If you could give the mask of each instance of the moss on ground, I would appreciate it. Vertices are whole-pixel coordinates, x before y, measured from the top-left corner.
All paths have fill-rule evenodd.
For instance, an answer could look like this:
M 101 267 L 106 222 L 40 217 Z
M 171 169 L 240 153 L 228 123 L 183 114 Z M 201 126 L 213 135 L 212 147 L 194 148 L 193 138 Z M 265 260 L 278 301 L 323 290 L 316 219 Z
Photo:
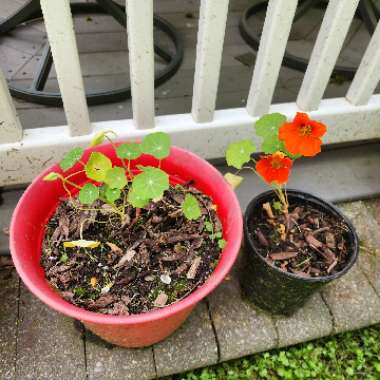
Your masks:
M 284 349 L 278 349 L 223 363 L 217 365 L 178 375 L 167 377 L 161 380 L 228 380 L 295 379 L 342 380 L 351 379 L 380 380 L 380 325 L 375 326 L 322 339 L 313 342 L 305 343 Z

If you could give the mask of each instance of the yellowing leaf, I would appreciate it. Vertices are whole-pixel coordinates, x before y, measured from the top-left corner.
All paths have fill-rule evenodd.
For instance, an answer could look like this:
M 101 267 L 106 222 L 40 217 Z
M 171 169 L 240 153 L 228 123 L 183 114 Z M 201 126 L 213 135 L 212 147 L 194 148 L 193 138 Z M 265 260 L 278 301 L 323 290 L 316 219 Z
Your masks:
M 77 247 L 82 248 L 88 248 L 92 249 L 98 247 L 101 243 L 98 241 L 91 241 L 85 240 L 81 239 L 83 240 L 70 241 L 66 242 L 63 243 L 64 247 L 69 248 Z
M 96 287 L 97 283 L 97 278 L 95 277 L 91 277 L 90 281 L 90 285 L 94 288 Z
M 112 134 L 116 137 L 117 136 L 116 133 L 111 130 L 105 130 L 107 131 L 103 131 L 96 133 L 90 143 L 90 147 L 93 147 L 103 143 L 105 138 L 107 134 Z
M 55 172 L 50 172 L 50 173 L 46 175 L 43 179 L 45 181 L 54 181 L 60 178 L 61 177 L 60 174 L 59 174 Z
M 224 176 L 225 179 L 232 188 L 235 189 L 240 185 L 244 178 L 242 176 L 238 176 L 231 173 L 226 173 Z
M 103 182 L 106 176 L 106 174 L 112 167 L 112 163 L 110 159 L 102 153 L 98 152 L 92 152 L 90 157 L 85 167 L 85 171 L 88 178 L 92 179 L 99 182 Z

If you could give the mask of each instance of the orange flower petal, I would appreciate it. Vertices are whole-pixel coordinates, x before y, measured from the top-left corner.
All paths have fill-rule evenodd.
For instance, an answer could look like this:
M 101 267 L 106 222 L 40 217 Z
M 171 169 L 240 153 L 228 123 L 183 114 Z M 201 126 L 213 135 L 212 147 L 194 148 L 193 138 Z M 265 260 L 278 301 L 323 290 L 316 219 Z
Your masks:
M 308 136 L 304 138 L 300 144 L 299 149 L 300 153 L 304 156 L 309 157 L 317 155 L 321 150 L 321 146 L 322 142 L 319 138 L 315 138 L 311 136 Z
M 321 137 L 326 133 L 327 129 L 327 127 L 323 124 L 316 121 L 311 121 L 310 124 L 313 128 L 312 129 L 312 136 L 315 137 Z
M 297 112 L 296 115 L 293 120 L 293 123 L 298 125 L 299 126 L 305 125 L 309 124 L 311 120 L 310 119 L 307 113 Z
M 293 164 L 292 160 L 282 154 L 275 153 L 272 155 L 264 156 L 257 162 L 256 166 L 256 170 L 268 184 L 276 183 L 281 184 L 286 183 L 288 179 L 290 170 Z

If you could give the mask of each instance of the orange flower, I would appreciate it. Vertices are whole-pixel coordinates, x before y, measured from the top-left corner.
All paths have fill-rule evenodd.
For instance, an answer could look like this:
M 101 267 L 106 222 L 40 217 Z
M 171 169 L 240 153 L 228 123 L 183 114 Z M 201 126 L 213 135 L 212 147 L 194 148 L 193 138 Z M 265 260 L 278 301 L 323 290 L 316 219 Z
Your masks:
M 289 174 L 293 163 L 291 159 L 287 157 L 281 152 L 277 152 L 273 154 L 261 157 L 261 158 L 256 164 L 256 171 L 262 176 L 265 181 L 269 184 L 275 183 L 280 185 L 286 183 L 288 180 Z
M 314 156 L 320 152 L 322 142 L 320 138 L 326 133 L 326 126 L 323 124 L 313 120 L 311 120 L 307 114 L 298 112 L 292 123 L 284 123 L 279 130 L 279 138 L 283 141 L 288 152 L 294 155 L 300 154 L 304 156 Z

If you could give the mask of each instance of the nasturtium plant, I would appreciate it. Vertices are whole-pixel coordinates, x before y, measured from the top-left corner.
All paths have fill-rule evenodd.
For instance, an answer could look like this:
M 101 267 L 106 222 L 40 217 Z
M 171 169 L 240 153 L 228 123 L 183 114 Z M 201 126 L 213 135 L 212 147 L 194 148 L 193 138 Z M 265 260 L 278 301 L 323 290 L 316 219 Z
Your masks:
M 84 148 L 76 147 L 71 150 L 67 153 L 66 154 L 59 164 L 62 170 L 65 171 L 69 170 L 72 167 L 80 160 L 84 152 Z
M 226 153 L 227 164 L 234 167 L 240 171 L 243 167 L 252 170 L 264 180 L 269 185 L 273 188 L 279 198 L 279 202 L 274 202 L 273 207 L 286 213 L 289 205 L 284 187 L 288 181 L 291 169 L 294 161 L 302 156 L 310 157 L 314 156 L 320 152 L 322 142 L 321 138 L 326 132 L 326 126 L 320 122 L 310 119 L 307 114 L 298 112 L 291 122 L 287 122 L 286 116 L 279 113 L 268 114 L 261 117 L 255 124 L 256 135 L 262 138 L 261 150 L 264 154 L 258 159 L 253 158 L 252 154 L 257 152 L 254 144 L 249 140 L 244 140 L 232 143 L 228 147 Z M 226 181 L 235 189 L 242 181 L 242 177 L 236 175 L 228 172 L 225 176 Z
M 99 200 L 108 204 L 107 212 L 114 212 L 119 215 L 123 222 L 127 220 L 125 210 L 128 205 L 138 209 L 146 207 L 150 202 L 155 202 L 162 198 L 165 191 L 169 189 L 170 184 L 168 174 L 161 169 L 161 161 L 170 155 L 170 136 L 163 132 L 157 132 L 146 135 L 141 143 L 132 142 L 119 144 L 115 144 L 110 136 L 115 135 L 113 131 L 104 131 L 96 134 L 93 138 L 90 145 L 94 148 L 106 140 L 110 142 L 115 151 L 117 157 L 122 160 L 122 166 L 114 165 L 109 157 L 101 152 L 92 151 L 86 163 L 82 161 L 84 150 L 80 147 L 70 150 L 63 158 L 59 164 L 65 175 L 55 172 L 50 172 L 43 179 L 48 182 L 61 180 L 65 189 L 71 198 L 70 189 L 79 190 L 78 199 L 81 204 L 94 207 L 94 202 Z M 184 201 L 183 211 L 185 216 L 190 219 L 197 219 L 201 214 L 200 207 L 196 198 L 188 194 Z M 132 170 L 131 161 L 140 157 L 143 153 L 151 155 L 160 161 L 157 167 L 137 165 L 138 173 Z M 74 242 L 66 242 L 64 247 L 86 247 L 91 248 L 96 247 L 97 242 L 86 242 L 82 240 Z M 73 182 L 76 175 L 84 172 L 88 180 L 80 184 Z M 81 170 L 74 173 L 72 167 L 79 162 L 82 166 Z
M 144 137 L 142 144 L 142 151 L 147 154 L 151 155 L 158 159 L 163 159 L 169 156 L 170 150 L 171 141 L 169 135 L 163 132 L 155 132 Z
M 186 194 L 184 201 L 182 205 L 182 210 L 186 218 L 190 220 L 194 220 L 198 219 L 201 215 L 201 210 L 198 202 L 194 195 L 190 194 Z
M 242 169 L 242 166 L 247 163 L 251 159 L 251 155 L 255 152 L 256 148 L 254 143 L 250 140 L 243 140 L 238 142 L 230 144 L 227 150 L 226 155 L 227 164 L 234 167 L 238 169 Z

